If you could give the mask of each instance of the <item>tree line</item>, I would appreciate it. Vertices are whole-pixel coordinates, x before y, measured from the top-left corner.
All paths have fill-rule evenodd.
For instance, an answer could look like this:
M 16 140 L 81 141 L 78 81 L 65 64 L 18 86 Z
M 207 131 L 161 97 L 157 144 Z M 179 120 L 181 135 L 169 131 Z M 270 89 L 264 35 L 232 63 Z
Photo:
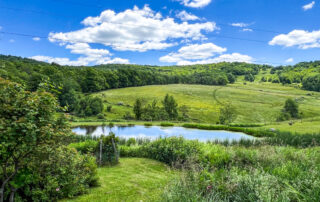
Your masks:
M 22 84 L 26 90 L 34 92 L 43 87 L 58 98 L 60 106 L 65 107 L 66 112 L 72 112 L 80 116 L 87 116 L 96 115 L 101 112 L 102 101 L 97 98 L 93 98 L 87 94 L 104 90 L 128 87 L 149 85 L 180 84 L 224 85 L 235 82 L 238 75 L 257 75 L 261 69 L 272 68 L 266 65 L 259 65 L 243 63 L 223 63 L 203 65 L 179 66 L 168 66 L 164 67 L 158 66 L 127 65 L 113 64 L 89 67 L 83 66 L 76 67 L 72 66 L 63 66 L 53 63 L 47 63 L 19 57 L 0 55 L 0 77 Z

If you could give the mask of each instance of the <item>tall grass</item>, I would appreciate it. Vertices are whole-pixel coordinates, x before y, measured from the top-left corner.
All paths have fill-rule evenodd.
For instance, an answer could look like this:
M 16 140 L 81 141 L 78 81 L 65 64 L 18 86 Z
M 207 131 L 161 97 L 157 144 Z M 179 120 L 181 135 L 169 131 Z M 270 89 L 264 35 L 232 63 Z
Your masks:
M 169 127 L 174 126 L 174 124 L 169 122 L 164 122 L 160 123 L 160 126 L 165 127 Z
M 280 146 L 264 145 L 263 141 L 252 146 L 245 147 L 240 145 L 241 144 L 224 146 L 221 143 L 217 144 L 186 140 L 182 138 L 172 137 L 168 138 L 164 138 L 139 146 L 121 146 L 122 156 L 144 157 L 151 158 L 168 164 L 176 167 L 183 168 L 182 177 L 171 184 L 165 191 L 162 197 L 163 201 L 317 201 L 320 197 L 320 147 L 299 148 L 284 146 Z M 286 139 L 284 134 L 281 138 Z
M 252 136 L 259 137 L 271 137 L 275 135 L 275 133 L 269 130 L 263 129 L 254 129 L 248 128 L 236 127 L 224 125 L 210 125 L 196 124 L 189 123 L 181 125 L 186 128 L 193 128 L 205 130 L 226 130 L 236 132 L 242 132 Z

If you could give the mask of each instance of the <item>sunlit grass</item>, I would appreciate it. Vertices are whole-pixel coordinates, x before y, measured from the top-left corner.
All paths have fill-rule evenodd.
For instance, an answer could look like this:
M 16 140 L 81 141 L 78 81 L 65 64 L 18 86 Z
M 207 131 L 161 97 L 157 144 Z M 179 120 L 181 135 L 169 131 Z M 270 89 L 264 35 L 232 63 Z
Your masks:
M 289 98 L 297 99 L 304 118 L 319 116 L 320 112 L 320 93 L 307 91 L 288 86 L 284 86 L 280 84 L 264 83 L 257 82 L 253 83 L 248 82 L 245 86 L 242 81 L 237 83 L 226 86 L 187 85 L 180 84 L 168 85 L 160 85 L 136 87 L 109 90 L 95 94 L 97 96 L 101 96 L 104 100 L 106 105 L 112 105 L 112 113 L 106 112 L 107 120 L 118 119 L 122 119 L 126 113 L 132 113 L 132 107 L 136 98 L 144 98 L 146 103 L 150 103 L 155 98 L 160 105 L 164 96 L 168 93 L 174 96 L 180 106 L 186 105 L 190 108 L 189 115 L 193 121 L 204 123 L 217 123 L 219 115 L 219 109 L 223 103 L 230 102 L 236 107 L 238 115 L 235 123 L 267 123 L 274 122 L 278 116 L 286 99 Z M 123 102 L 123 106 L 117 104 Z
M 174 171 L 171 171 L 169 167 L 162 163 L 153 160 L 138 158 L 121 158 L 119 164 L 115 166 L 99 168 L 98 173 L 100 186 L 89 190 L 89 193 L 66 201 L 94 202 L 105 201 L 159 201 L 159 198 L 165 187 L 178 173 Z

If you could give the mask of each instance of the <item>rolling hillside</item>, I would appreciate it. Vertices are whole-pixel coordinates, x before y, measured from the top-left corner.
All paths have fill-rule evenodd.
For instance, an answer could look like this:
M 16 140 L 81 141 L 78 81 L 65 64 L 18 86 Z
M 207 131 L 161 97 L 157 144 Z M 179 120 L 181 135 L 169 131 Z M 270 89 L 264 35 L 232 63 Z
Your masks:
M 287 98 L 293 98 L 299 103 L 300 109 L 303 113 L 303 119 L 312 118 L 316 117 L 320 115 L 320 93 L 307 91 L 288 86 L 284 86 L 280 84 L 266 83 L 246 83 L 239 82 L 225 86 L 189 85 L 178 84 L 170 85 L 157 85 L 108 90 L 93 95 L 103 98 L 105 106 L 112 106 L 112 112 L 106 112 L 107 119 L 122 119 L 126 113 L 132 113 L 132 109 L 134 102 L 137 98 L 143 98 L 145 103 L 151 103 L 155 98 L 161 106 L 161 101 L 167 93 L 175 96 L 179 106 L 186 105 L 189 109 L 189 115 L 194 122 L 211 123 L 215 123 L 218 121 L 219 109 L 224 103 L 229 102 L 236 107 L 238 115 L 235 123 L 268 123 L 275 122 Z

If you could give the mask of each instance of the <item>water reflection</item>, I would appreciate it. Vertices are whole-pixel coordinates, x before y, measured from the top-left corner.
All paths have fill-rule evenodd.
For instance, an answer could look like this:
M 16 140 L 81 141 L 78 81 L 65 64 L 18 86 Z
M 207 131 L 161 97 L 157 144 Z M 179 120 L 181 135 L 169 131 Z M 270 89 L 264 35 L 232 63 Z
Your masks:
M 120 137 L 125 138 L 132 138 L 130 137 L 139 138 L 144 138 L 155 139 L 160 137 L 160 136 L 164 137 L 177 136 L 182 136 L 187 139 L 195 140 L 196 139 L 200 141 L 215 140 L 232 140 L 249 139 L 253 139 L 253 137 L 243 133 L 226 131 L 203 130 L 195 129 L 191 129 L 180 127 L 171 127 L 149 126 L 148 127 L 142 126 L 115 126 L 111 127 L 107 126 L 87 126 L 83 127 L 77 127 L 73 129 L 73 132 L 80 135 L 84 135 L 101 136 L 102 134 L 107 135 L 111 131 Z

